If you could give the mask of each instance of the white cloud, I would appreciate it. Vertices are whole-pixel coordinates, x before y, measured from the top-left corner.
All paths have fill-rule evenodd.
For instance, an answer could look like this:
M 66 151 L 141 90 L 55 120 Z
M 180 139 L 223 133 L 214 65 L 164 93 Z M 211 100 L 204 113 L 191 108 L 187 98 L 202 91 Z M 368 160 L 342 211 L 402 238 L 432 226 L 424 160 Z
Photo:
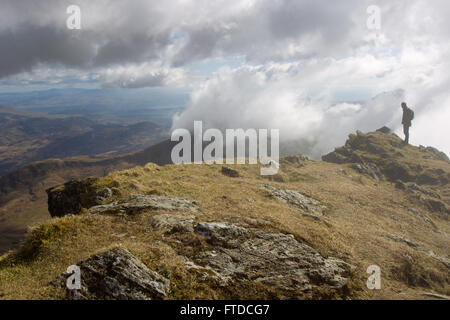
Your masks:
M 398 89 L 403 89 L 404 98 L 417 114 L 411 134 L 412 142 L 435 145 L 450 153 L 450 145 L 444 137 L 448 130 L 440 115 L 448 115 L 448 93 L 450 58 L 450 3 L 445 0 L 375 1 L 367 0 L 331 1 L 319 0 L 266 0 L 256 1 L 226 0 L 120 1 L 106 0 L 96 1 L 76 0 L 82 10 L 82 30 L 74 32 L 65 28 L 66 8 L 73 1 L 31 1 L 3 0 L 0 15 L 0 78 L 14 79 L 25 78 L 29 81 L 64 81 L 61 67 L 70 71 L 67 79 L 75 77 L 83 81 L 97 81 L 104 86 L 127 87 L 198 85 L 188 109 L 174 120 L 174 126 L 186 126 L 196 118 L 203 119 L 212 127 L 279 127 L 287 136 L 303 141 L 307 152 L 315 155 L 343 141 L 348 133 L 357 129 L 370 130 L 385 124 L 397 125 L 399 117 Z M 186 66 L 214 59 L 231 59 L 242 57 L 243 67 L 234 70 L 224 69 L 204 81 Z M 367 7 L 374 4 L 381 7 L 381 31 L 367 30 Z M 336 100 L 368 99 L 373 96 L 378 98 L 366 102 L 335 104 Z M 52 68 L 54 75 L 35 72 L 36 68 Z
M 108 87 L 135 88 L 161 86 L 180 86 L 184 85 L 184 70 L 180 68 L 171 68 L 167 66 L 160 65 L 159 63 L 145 63 L 134 65 L 117 66 L 103 70 L 100 75 L 103 86 Z
M 403 91 L 396 91 L 380 95 L 364 104 L 346 103 L 335 104 L 325 98 L 335 89 L 324 88 L 323 96 L 312 100 L 305 89 L 302 68 L 295 65 L 278 65 L 267 67 L 245 67 L 234 70 L 223 69 L 194 92 L 188 108 L 180 114 L 175 115 L 172 128 L 191 128 L 194 120 L 202 120 L 205 127 L 224 129 L 229 128 L 257 128 L 279 129 L 281 141 L 290 145 L 295 144 L 293 151 L 302 152 L 316 158 L 338 145 L 343 143 L 348 133 L 357 130 L 374 130 L 384 125 L 391 125 L 393 120 L 400 111 L 400 104 L 403 99 Z

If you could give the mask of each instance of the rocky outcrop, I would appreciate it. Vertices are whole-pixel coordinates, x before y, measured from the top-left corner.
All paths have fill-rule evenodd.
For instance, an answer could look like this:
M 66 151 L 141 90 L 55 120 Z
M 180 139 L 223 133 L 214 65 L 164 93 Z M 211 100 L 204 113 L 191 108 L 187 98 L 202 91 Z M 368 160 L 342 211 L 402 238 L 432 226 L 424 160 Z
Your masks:
M 210 274 L 212 278 L 224 281 L 223 285 L 227 285 L 231 282 L 238 281 L 250 281 L 259 282 L 276 290 L 287 292 L 307 292 L 320 285 L 326 285 L 336 289 L 343 289 L 353 267 L 339 259 L 323 256 L 311 247 L 296 240 L 293 235 L 287 234 L 266 232 L 258 229 L 247 229 L 230 224 L 216 222 L 218 223 L 200 223 L 195 226 L 195 232 L 205 237 L 206 241 L 215 246 L 214 250 L 201 252 L 194 259 L 194 263 L 188 263 L 189 268 L 203 266 L 206 277 L 209 269 L 215 272 Z M 231 246 L 218 245 L 218 243 L 226 244 Z
M 403 190 L 407 192 L 417 199 L 426 206 L 429 211 L 435 212 L 450 213 L 450 210 L 446 203 L 442 201 L 443 197 L 437 192 L 416 184 L 417 183 L 410 183 L 406 184 L 400 181 L 396 181 L 396 187 Z
M 89 208 L 88 212 L 92 214 L 114 214 L 121 213 L 130 215 L 131 214 L 136 214 L 145 211 L 184 211 L 199 212 L 199 208 L 197 202 L 182 198 L 161 196 L 157 195 L 150 195 L 136 194 L 120 201 L 116 201 L 106 205 L 100 205 Z
M 410 145 L 404 145 L 403 140 L 394 134 L 388 134 L 386 129 L 381 131 L 372 132 L 365 134 L 359 131 L 355 134 L 350 134 L 344 146 L 337 148 L 332 152 L 322 157 L 323 161 L 341 164 L 349 164 L 360 173 L 381 179 L 384 177 L 391 182 L 403 181 L 404 182 L 414 182 L 418 184 L 433 185 L 447 185 L 450 181 L 450 170 L 448 158 L 443 152 L 431 147 L 417 147 Z M 442 161 L 442 163 L 431 162 L 428 160 Z
M 450 160 L 448 156 L 444 153 L 433 147 L 427 146 L 429 147 L 426 147 L 421 145 L 420 144 L 419 149 L 423 152 L 428 154 L 423 157 L 427 159 L 432 159 L 444 161 L 448 163 L 450 163 Z
M 354 267 L 339 259 L 330 257 L 325 257 L 308 245 L 300 242 L 291 234 L 286 234 L 266 231 L 248 226 L 239 226 L 232 223 L 220 221 L 216 222 L 201 222 L 194 224 L 184 216 L 174 216 L 167 214 L 155 216 L 152 224 L 156 229 L 173 230 L 184 234 L 183 240 L 188 242 L 189 237 L 194 238 L 196 234 L 205 240 L 209 247 L 204 247 L 189 258 L 181 254 L 180 258 L 184 265 L 185 269 L 191 272 L 204 281 L 214 281 L 220 286 L 230 286 L 243 282 L 253 282 L 260 283 L 278 292 L 283 292 L 286 297 L 293 297 L 300 293 L 304 294 L 319 286 L 325 285 L 332 289 L 341 292 L 345 291 L 347 281 Z M 194 232 L 186 233 L 193 226 Z M 183 227 L 179 229 L 180 221 L 183 221 Z M 161 225 L 155 221 L 164 221 Z
M 294 190 L 280 189 L 267 185 L 262 185 L 263 189 L 272 197 L 280 201 L 288 204 L 298 209 L 301 214 L 305 217 L 311 218 L 318 221 L 328 224 L 323 218 L 323 211 L 327 208 L 323 204 L 316 200 L 310 197 L 304 195 Z
M 261 185 L 267 191 L 269 195 L 281 201 L 305 211 L 312 212 L 321 212 L 326 208 L 320 202 L 310 197 L 304 195 L 294 190 L 280 189 L 267 185 Z
M 108 188 L 104 188 L 99 190 L 94 187 L 94 185 L 97 180 L 96 178 L 88 178 L 81 180 L 73 180 L 59 186 L 50 188 L 46 190 L 48 197 L 48 209 L 52 217 L 61 217 L 68 214 L 76 214 L 80 213 L 82 208 L 87 208 L 101 203 L 105 199 L 112 196 L 112 191 Z
M 450 259 L 441 256 L 435 253 L 431 250 L 426 248 L 419 244 L 404 237 L 398 235 L 392 234 L 388 234 L 387 237 L 397 242 L 401 242 L 406 244 L 410 247 L 422 252 L 423 252 L 429 256 L 441 262 L 448 268 L 450 268 Z
M 380 171 L 376 165 L 372 163 L 363 162 L 361 163 L 354 163 L 349 165 L 350 167 L 351 168 L 362 174 L 364 174 L 370 176 L 376 180 L 379 181 L 381 177 L 382 180 L 382 175 Z
M 76 264 L 80 269 L 81 285 L 81 289 L 77 290 L 75 289 L 69 290 L 66 286 L 66 280 L 69 275 L 64 274 L 56 278 L 52 283 L 52 285 L 66 287 L 68 298 L 73 299 L 91 300 L 95 299 L 108 300 L 112 299 L 119 300 L 138 300 L 161 299 L 165 298 L 169 292 L 170 288 L 170 281 L 157 273 L 151 270 L 143 263 L 128 251 L 121 248 L 115 248 L 94 256 Z
M 195 217 L 191 215 L 186 215 L 164 214 L 160 214 L 151 217 L 149 221 L 150 225 L 157 230 L 162 230 L 168 233 L 183 232 L 193 232 L 194 230 L 193 225 Z
M 195 227 L 195 232 L 203 236 L 210 243 L 214 245 L 218 245 L 230 247 L 234 247 L 238 246 L 241 241 L 249 236 L 249 233 L 246 229 L 232 224 L 220 222 L 215 222 L 209 223 L 204 222 L 198 223 Z

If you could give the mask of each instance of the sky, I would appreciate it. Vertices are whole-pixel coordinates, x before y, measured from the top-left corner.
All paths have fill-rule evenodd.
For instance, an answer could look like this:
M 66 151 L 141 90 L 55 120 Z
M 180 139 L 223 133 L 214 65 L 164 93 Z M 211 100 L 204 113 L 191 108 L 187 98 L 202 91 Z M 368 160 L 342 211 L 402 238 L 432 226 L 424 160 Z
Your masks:
M 415 112 L 410 142 L 416 145 L 432 145 L 450 154 L 449 128 L 450 110 L 450 3 L 446 0 L 370 0 L 325 1 L 321 0 L 217 0 L 129 1 L 107 0 L 88 1 L 24 0 L 2 0 L 0 6 L 0 88 L 2 92 L 43 88 L 120 88 L 127 90 L 150 87 L 189 90 L 191 97 L 184 110 L 174 116 L 172 128 L 191 128 L 194 120 L 204 120 L 204 127 L 225 128 L 256 128 L 279 129 L 281 141 L 297 144 L 299 151 L 316 158 L 344 143 L 348 134 L 357 130 L 372 131 L 384 125 L 391 127 L 400 136 L 401 102 L 405 101 Z M 72 5 L 80 7 L 80 29 L 69 29 L 66 21 L 72 17 L 67 8 Z

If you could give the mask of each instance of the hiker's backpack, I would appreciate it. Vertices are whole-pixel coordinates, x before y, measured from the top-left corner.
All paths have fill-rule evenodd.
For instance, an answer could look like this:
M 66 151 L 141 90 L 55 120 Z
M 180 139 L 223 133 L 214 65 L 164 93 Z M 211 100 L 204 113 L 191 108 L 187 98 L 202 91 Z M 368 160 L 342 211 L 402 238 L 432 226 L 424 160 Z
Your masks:
M 408 117 L 411 122 L 414 118 L 414 111 L 412 109 L 408 109 Z

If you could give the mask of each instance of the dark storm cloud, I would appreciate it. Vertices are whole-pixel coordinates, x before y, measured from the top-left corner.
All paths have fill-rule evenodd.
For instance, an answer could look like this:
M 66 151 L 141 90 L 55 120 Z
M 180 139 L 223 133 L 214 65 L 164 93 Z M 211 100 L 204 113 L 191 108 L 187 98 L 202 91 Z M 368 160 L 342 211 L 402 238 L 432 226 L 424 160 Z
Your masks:
M 95 68 L 124 63 L 137 63 L 160 58 L 161 54 L 170 43 L 170 28 L 161 29 L 156 19 L 153 25 L 145 19 L 152 19 L 152 14 L 146 14 L 146 10 L 138 9 L 146 2 L 132 1 L 127 6 L 114 1 L 93 2 L 81 1 L 82 30 L 69 30 L 66 26 L 66 20 L 69 16 L 66 12 L 66 8 L 72 2 L 66 1 L 59 2 L 49 1 L 5 1 L 2 5 L 3 9 L 0 13 L 0 48 L 0 78 L 30 70 L 39 64 L 60 65 L 74 68 Z
M 282 1 L 258 1 L 249 9 L 236 12 L 232 15 L 219 15 L 207 25 L 201 24 L 184 27 L 188 34 L 188 41 L 181 51 L 175 56 L 174 63 L 178 65 L 213 55 L 245 55 L 248 61 L 261 62 L 271 60 L 280 61 L 289 59 L 309 57 L 313 55 L 336 54 L 342 54 L 355 45 L 363 42 L 363 37 L 349 37 L 353 33 L 358 33 L 365 25 L 365 21 L 359 25 L 355 25 L 355 19 L 351 13 L 360 10 L 361 16 L 365 17 L 365 11 L 366 7 L 362 1 L 340 1 L 331 3 L 323 0 L 317 1 L 307 0 L 302 1 L 286 0 Z M 295 50 L 289 49 L 296 46 Z
M 88 37 L 73 38 L 66 30 L 56 29 L 48 26 L 38 27 L 40 26 L 25 25 L 14 31 L 6 30 L 0 32 L 0 43 L 2 44 L 0 48 L 0 76 L 6 76 L 30 70 L 35 65 L 39 63 L 52 63 L 63 64 L 72 67 L 76 66 L 81 67 L 85 67 L 95 55 L 95 51 Z
M 252 61 L 279 60 L 308 56 L 339 47 L 344 48 L 353 25 L 351 15 L 347 13 L 359 2 L 346 1 L 331 5 L 326 1 L 260 1 L 248 3 L 244 1 L 170 1 L 162 3 L 155 1 L 64 1 L 57 2 L 48 0 L 37 1 L 3 0 L 0 15 L 0 39 L 1 47 L 0 78 L 28 70 L 39 63 L 62 64 L 71 67 L 102 67 L 117 64 L 140 63 L 152 60 L 164 61 L 176 67 L 195 61 L 216 56 L 241 55 Z M 80 4 L 82 16 L 82 30 L 68 30 L 65 23 L 67 18 L 66 7 L 71 4 Z M 179 31 L 186 35 L 181 40 L 170 36 Z

